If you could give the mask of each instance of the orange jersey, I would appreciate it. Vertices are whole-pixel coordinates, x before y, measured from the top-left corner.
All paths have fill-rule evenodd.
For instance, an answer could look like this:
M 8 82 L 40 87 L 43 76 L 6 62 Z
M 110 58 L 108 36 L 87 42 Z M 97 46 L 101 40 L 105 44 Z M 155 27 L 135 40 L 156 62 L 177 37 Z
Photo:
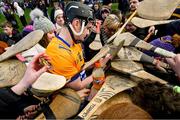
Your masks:
M 68 43 L 58 36 L 54 38 L 53 39 L 49 44 L 46 50 L 47 55 L 51 58 L 51 63 L 53 68 L 52 69 L 50 72 L 64 76 L 67 80 L 74 76 L 74 75 L 80 71 L 82 66 L 84 63 L 83 52 L 81 44 L 73 44 L 73 46 L 68 45 Z

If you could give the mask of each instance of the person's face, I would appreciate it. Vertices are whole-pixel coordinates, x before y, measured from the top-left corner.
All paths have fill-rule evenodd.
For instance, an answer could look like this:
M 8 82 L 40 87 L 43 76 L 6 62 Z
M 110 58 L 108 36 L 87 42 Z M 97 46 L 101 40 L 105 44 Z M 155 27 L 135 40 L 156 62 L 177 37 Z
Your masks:
M 98 4 L 95 4 L 94 6 L 94 10 L 97 11 L 99 8 Z
M 109 14 L 110 13 L 106 11 L 102 11 L 102 17 L 105 21 L 105 19 Z
M 3 28 L 5 34 L 6 33 L 8 35 L 12 35 L 13 28 L 11 27 L 6 26 L 6 27 Z
M 135 11 L 137 8 L 139 4 L 139 0 L 130 0 L 130 9 L 131 11 Z
M 59 3 L 58 2 L 54 2 L 53 4 L 56 10 L 57 9 L 59 8 Z
M 80 40 L 82 41 L 86 40 L 84 39 L 87 38 L 90 34 L 92 30 L 93 26 L 93 25 L 90 21 L 85 27 L 83 32 L 81 36 L 80 35 Z
M 128 23 L 125 28 L 127 30 L 125 31 L 132 32 L 133 32 L 137 29 L 136 26 L 135 27 L 132 23 Z
M 48 41 L 51 41 L 55 36 L 54 31 L 54 30 L 47 33 L 47 37 Z
M 92 22 L 88 22 L 88 23 L 84 28 L 83 33 L 79 36 L 75 36 L 75 39 L 82 41 L 84 41 L 86 37 L 88 37 L 93 27 L 93 23 Z M 81 28 L 81 22 L 82 21 L 78 20 L 76 25 L 75 28 L 76 32 L 80 32 Z
M 63 14 L 59 14 L 56 18 L 56 23 L 61 26 L 63 26 L 65 21 L 64 20 Z

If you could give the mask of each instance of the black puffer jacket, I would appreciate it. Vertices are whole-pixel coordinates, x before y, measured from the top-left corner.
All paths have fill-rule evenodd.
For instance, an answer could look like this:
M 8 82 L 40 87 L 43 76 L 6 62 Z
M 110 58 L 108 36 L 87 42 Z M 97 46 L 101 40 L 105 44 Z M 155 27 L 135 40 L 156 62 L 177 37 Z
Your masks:
M 10 46 L 16 43 L 22 39 L 23 37 L 23 35 L 16 30 L 13 30 L 13 33 L 11 37 L 4 33 L 1 33 L 0 36 L 0 41 L 4 41 L 5 42 Z
M 39 102 L 39 101 L 31 96 L 26 96 L 24 95 L 20 96 L 16 94 L 8 87 L 9 88 L 0 88 L 0 119 L 16 119 L 18 116 L 23 114 L 23 112 L 24 108 L 30 105 L 38 104 Z

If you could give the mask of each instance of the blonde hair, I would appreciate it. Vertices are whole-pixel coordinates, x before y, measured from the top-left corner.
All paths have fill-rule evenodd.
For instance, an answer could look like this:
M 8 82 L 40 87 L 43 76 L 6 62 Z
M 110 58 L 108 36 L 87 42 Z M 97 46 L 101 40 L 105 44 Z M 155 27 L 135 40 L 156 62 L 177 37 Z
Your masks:
M 121 25 L 121 21 L 120 20 L 116 15 L 112 14 L 108 15 L 110 16 L 107 16 L 103 24 L 104 25 L 102 26 L 107 28 L 109 32 L 108 32 L 110 36 L 114 34 L 116 31 L 117 33 L 117 31 Z
M 180 35 L 178 34 L 174 34 L 172 37 L 172 43 L 175 47 L 176 48 L 180 46 Z

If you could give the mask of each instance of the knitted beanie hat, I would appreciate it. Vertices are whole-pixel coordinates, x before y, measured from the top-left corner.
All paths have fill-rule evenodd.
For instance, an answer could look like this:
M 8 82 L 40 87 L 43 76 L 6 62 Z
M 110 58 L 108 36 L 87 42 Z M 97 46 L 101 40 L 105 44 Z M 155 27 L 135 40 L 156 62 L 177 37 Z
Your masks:
M 17 2 L 14 2 L 14 7 L 15 7 L 19 6 Z
M 57 9 L 59 10 L 56 10 L 54 14 L 54 15 L 55 20 L 57 16 L 64 13 L 63 12 L 61 9 Z
M 111 9 L 107 6 L 106 5 L 102 6 L 102 7 L 100 11 L 100 15 L 101 14 L 104 12 L 111 13 Z
M 40 9 L 36 8 L 30 12 L 30 16 L 33 21 L 33 26 L 35 30 L 41 29 L 41 31 L 42 29 L 44 33 L 47 33 L 53 30 L 55 30 L 55 26 L 54 25 L 48 18 L 44 16 L 42 11 Z

